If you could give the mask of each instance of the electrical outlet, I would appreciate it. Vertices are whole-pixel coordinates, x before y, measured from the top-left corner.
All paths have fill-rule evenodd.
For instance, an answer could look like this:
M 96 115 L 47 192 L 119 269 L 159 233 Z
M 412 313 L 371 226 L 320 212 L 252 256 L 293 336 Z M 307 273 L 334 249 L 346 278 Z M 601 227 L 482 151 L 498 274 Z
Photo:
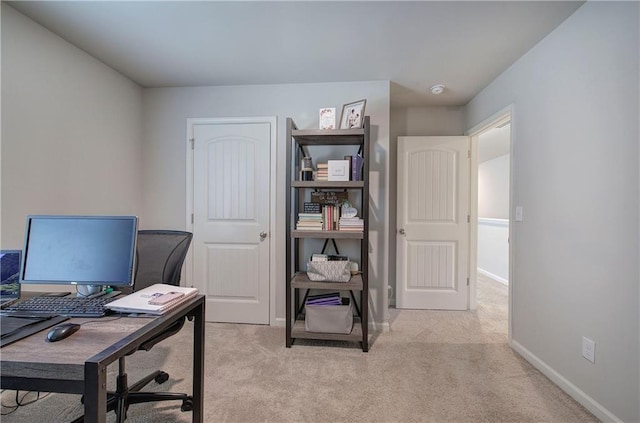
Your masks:
M 583 337 L 582 344 L 582 356 L 586 359 L 593 363 L 595 363 L 595 342 L 585 337 Z

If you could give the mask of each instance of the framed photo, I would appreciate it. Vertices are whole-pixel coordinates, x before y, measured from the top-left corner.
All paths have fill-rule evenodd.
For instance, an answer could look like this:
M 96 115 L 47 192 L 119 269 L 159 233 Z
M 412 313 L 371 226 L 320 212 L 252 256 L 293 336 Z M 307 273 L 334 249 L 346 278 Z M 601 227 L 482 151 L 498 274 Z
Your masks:
M 360 128 L 363 126 L 366 101 L 365 99 L 346 104 L 343 107 L 340 122 L 340 129 Z
M 328 160 L 328 181 L 349 181 L 350 179 L 349 160 Z
M 335 108 L 321 108 L 319 112 L 319 129 L 336 129 L 335 123 L 336 125 L 336 118 L 335 114 L 336 110 Z

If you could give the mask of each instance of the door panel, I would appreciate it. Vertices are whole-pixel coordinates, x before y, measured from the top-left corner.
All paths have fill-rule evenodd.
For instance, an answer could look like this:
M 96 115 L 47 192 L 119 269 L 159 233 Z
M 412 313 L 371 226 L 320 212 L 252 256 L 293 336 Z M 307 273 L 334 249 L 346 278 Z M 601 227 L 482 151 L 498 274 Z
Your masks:
M 470 186 L 469 181 L 469 155 L 470 141 L 468 137 L 398 137 L 398 211 L 397 218 L 399 232 L 397 238 L 397 308 L 465 310 L 468 305 L 468 266 L 469 226 L 468 222 Z
M 269 123 L 241 123 L 237 124 L 206 124 L 194 126 L 194 244 L 193 273 L 194 285 L 207 295 L 206 321 L 269 324 L 269 254 L 269 243 L 265 236 L 269 232 L 270 186 L 270 162 L 271 128 Z

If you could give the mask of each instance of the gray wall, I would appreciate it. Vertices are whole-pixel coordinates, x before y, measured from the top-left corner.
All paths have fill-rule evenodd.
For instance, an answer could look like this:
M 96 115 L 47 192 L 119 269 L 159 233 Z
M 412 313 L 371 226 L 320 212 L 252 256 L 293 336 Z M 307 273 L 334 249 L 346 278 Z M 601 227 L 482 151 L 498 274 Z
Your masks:
M 553 32 L 494 81 L 467 106 L 466 128 L 470 128 L 513 103 L 514 204 L 524 206 L 524 221 L 516 223 L 512 241 L 515 251 L 512 289 L 514 346 L 553 379 L 582 400 L 593 400 L 589 407 L 603 419 L 617 418 L 627 422 L 640 421 L 639 341 L 639 148 L 639 4 L 635 2 L 587 2 Z M 580 356 L 583 335 L 596 342 L 596 363 L 592 364 Z
M 389 261 L 387 246 L 389 195 L 388 183 L 389 175 L 389 81 L 316 84 L 304 84 L 146 89 L 144 95 L 144 147 L 145 155 L 143 163 L 144 207 L 144 222 L 155 227 L 184 228 L 186 220 L 186 118 L 214 117 L 277 116 L 277 203 L 276 252 L 277 261 L 276 276 L 276 318 L 284 320 L 285 306 L 285 262 L 285 135 L 286 117 L 292 117 L 300 129 L 318 127 L 318 115 L 320 107 L 336 107 L 338 118 L 343 104 L 367 98 L 365 113 L 371 116 L 371 147 L 372 161 L 370 165 L 371 195 L 370 265 L 371 313 L 375 322 L 383 322 L 387 307 L 386 301 L 387 269 Z
M 478 164 L 478 217 L 485 218 L 509 219 L 509 178 L 510 154 L 496 157 Z M 478 146 L 482 148 L 481 141 Z
M 142 173 L 140 164 L 142 160 L 142 89 L 128 79 L 2 3 L 2 95 L 1 242 L 2 248 L 22 248 L 26 214 L 137 214 L 141 212 Z

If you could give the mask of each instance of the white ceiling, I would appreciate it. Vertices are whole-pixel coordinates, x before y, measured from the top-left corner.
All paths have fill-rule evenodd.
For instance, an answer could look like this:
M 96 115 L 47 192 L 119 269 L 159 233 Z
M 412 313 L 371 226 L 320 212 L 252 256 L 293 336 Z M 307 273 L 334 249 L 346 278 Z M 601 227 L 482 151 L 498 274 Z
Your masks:
M 583 1 L 488 2 L 388 1 L 290 1 L 280 2 L 260 1 L 202 2 L 180 1 L 41 1 L 9 1 L 10 5 L 73 44 L 145 87 L 303 83 L 385 80 L 392 81 L 392 106 L 460 106 L 465 104 L 494 79 L 577 9 Z M 441 96 L 433 96 L 426 91 L 428 87 L 439 82 L 448 86 Z

